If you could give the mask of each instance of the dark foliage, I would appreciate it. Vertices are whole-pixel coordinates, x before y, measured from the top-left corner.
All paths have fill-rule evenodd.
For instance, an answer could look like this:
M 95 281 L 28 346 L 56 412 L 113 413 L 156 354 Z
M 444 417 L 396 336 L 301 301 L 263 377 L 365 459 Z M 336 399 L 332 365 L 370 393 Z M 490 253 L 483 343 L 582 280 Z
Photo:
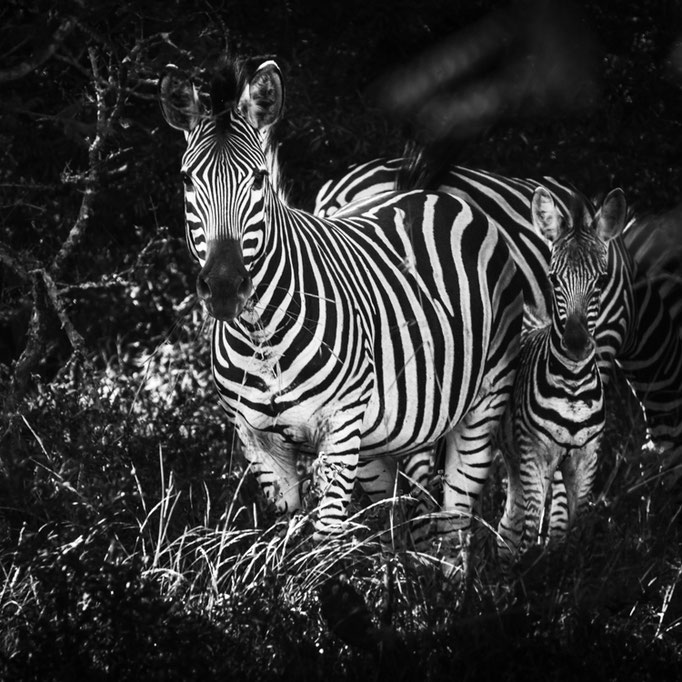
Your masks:
M 280 153 L 292 203 L 309 208 L 321 182 L 359 161 L 402 153 L 402 128 L 376 106 L 377 78 L 422 50 L 503 5 L 492 0 L 464 2 L 367 1 L 205 2 L 196 7 L 178 0 L 31 2 L 7 0 L 0 11 L 0 497 L 0 678 L 9 680 L 439 679 L 679 679 L 680 571 L 679 499 L 664 488 L 638 456 L 642 433 L 628 400 L 615 401 L 595 504 L 573 545 L 529 564 L 509 583 L 496 572 L 491 533 L 482 525 L 471 550 L 476 568 L 467 585 L 442 585 L 438 574 L 399 554 L 387 560 L 350 540 L 343 550 L 353 565 L 348 594 L 361 593 L 376 624 L 377 645 L 369 653 L 345 646 L 324 627 L 316 595 L 319 565 L 335 564 L 337 548 L 314 553 L 293 527 L 252 530 L 273 520 L 247 477 L 212 393 L 206 324 L 193 299 L 195 269 L 185 250 L 179 168 L 183 136 L 165 126 L 157 104 L 157 78 L 169 62 L 189 73 L 207 93 L 214 67 L 223 52 L 276 55 L 287 80 L 287 114 L 279 131 Z M 680 201 L 682 136 L 681 16 L 678 2 L 576 1 L 602 50 L 598 106 L 578 111 L 553 110 L 503 119 L 456 146 L 460 163 L 514 175 L 559 175 L 591 196 L 619 185 L 638 209 L 660 211 Z M 484 519 L 498 519 L 503 501 L 500 470 L 492 478 L 482 511 Z

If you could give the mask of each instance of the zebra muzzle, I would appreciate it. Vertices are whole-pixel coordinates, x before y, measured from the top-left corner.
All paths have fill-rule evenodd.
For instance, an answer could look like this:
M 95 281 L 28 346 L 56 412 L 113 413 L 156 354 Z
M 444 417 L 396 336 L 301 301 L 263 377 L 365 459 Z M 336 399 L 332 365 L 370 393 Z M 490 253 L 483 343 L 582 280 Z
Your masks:
M 239 243 L 234 240 L 227 240 L 222 242 L 209 244 L 206 261 L 204 266 L 197 277 L 196 287 L 198 296 L 205 306 L 208 313 L 213 317 L 222 321 L 231 321 L 239 316 L 253 291 L 253 285 L 252 280 L 244 264 Z
M 578 315 L 574 314 L 568 316 L 562 339 L 562 343 L 565 351 L 570 359 L 577 362 L 583 361 L 596 351 L 596 343 L 589 331 L 587 327 L 587 321 L 584 315 Z

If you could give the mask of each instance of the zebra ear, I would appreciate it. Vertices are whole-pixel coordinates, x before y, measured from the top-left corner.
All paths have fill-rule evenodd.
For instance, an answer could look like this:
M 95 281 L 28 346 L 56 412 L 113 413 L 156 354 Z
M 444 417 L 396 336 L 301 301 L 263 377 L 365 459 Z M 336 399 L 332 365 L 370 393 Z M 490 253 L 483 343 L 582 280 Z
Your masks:
M 625 197 L 622 189 L 616 188 L 611 191 L 604 200 L 596 216 L 596 225 L 597 233 L 603 240 L 607 242 L 618 236 L 622 231 L 625 225 L 627 209 Z
M 533 225 L 547 241 L 554 242 L 560 234 L 562 218 L 552 196 L 546 188 L 538 186 L 534 193 L 532 201 L 532 217 Z
M 245 85 L 238 102 L 238 110 L 255 129 L 261 130 L 274 124 L 281 116 L 284 105 L 284 86 L 281 72 L 274 60 L 268 60 L 259 66 L 249 81 Z
M 164 118 L 171 127 L 188 133 L 192 131 L 205 114 L 204 108 L 200 101 L 197 91 L 192 82 L 173 65 L 169 65 L 159 81 L 159 100 Z

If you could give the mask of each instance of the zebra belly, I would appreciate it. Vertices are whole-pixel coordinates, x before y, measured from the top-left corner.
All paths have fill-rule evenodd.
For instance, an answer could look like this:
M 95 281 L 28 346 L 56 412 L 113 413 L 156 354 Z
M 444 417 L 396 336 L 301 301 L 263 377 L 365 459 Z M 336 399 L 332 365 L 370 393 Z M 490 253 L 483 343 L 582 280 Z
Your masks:
M 264 382 L 261 375 L 238 373 L 240 381 L 228 381 L 224 367 L 220 375 L 215 378 L 222 404 L 236 428 L 242 442 L 246 447 L 264 451 L 275 456 L 301 450 L 315 452 L 335 426 L 344 412 L 344 405 L 338 401 L 330 400 L 322 392 L 302 400 L 291 399 L 288 389 L 302 389 L 305 393 L 305 386 L 283 386 L 276 381 Z
M 401 385 L 397 383 L 381 392 L 373 392 L 364 414 L 361 442 L 361 455 L 369 457 L 389 454 L 404 455 L 434 443 L 446 433 L 462 418 L 470 404 L 466 402 L 453 406 L 450 393 L 453 387 L 452 375 L 444 377 L 441 372 L 429 371 L 417 381 L 406 381 Z
M 285 457 L 297 451 L 314 454 L 327 448 L 330 434 L 342 427 L 349 414 L 349 402 L 353 403 L 360 425 L 360 454 L 364 457 L 384 455 L 403 455 L 436 441 L 460 419 L 469 404 L 462 403 L 456 412 L 452 412 L 440 389 L 444 382 L 441 373 L 430 372 L 419 382 L 405 382 L 401 385 L 393 385 L 383 394 L 373 391 L 368 401 L 362 402 L 360 396 L 351 401 L 330 400 L 328 396 L 317 396 L 297 402 L 287 400 L 285 390 L 267 389 L 263 390 L 247 387 L 244 381 L 227 386 L 223 377 L 219 392 L 222 403 L 235 426 L 242 442 L 247 449 L 263 451 L 275 457 Z M 424 381 L 438 387 L 428 395 L 424 395 Z
M 444 323 L 440 328 L 439 349 L 415 354 L 397 369 L 394 363 L 397 340 L 386 333 L 379 357 L 382 366 L 375 365 L 374 358 L 367 356 L 359 363 L 357 373 L 346 380 L 357 388 L 351 390 L 332 380 L 325 386 L 319 385 L 319 380 L 283 376 L 273 369 L 272 357 L 262 362 L 251 357 L 246 373 L 242 368 L 228 366 L 225 361 L 214 363 L 214 378 L 222 403 L 246 448 L 284 457 L 295 451 L 316 453 L 328 447 L 330 435 L 355 419 L 360 436 L 360 454 L 364 457 L 406 454 L 435 442 L 463 417 L 480 388 L 481 373 L 462 360 L 470 355 L 467 347 L 455 343 L 448 325 Z M 411 342 L 415 348 L 427 349 L 436 344 L 426 317 L 412 327 L 420 332 Z M 479 341 L 479 347 L 488 345 Z
M 459 321 L 464 326 L 454 325 L 452 319 L 435 300 L 435 295 L 422 310 L 416 312 L 416 318 L 402 339 L 392 335 L 389 328 L 381 329 L 377 337 L 383 340 L 382 346 L 374 350 L 373 359 L 375 373 L 374 386 L 366 407 L 362 425 L 361 454 L 368 457 L 390 454 L 401 455 L 413 452 L 434 443 L 458 423 L 470 408 L 480 389 L 482 381 L 482 365 L 489 345 L 488 330 L 477 329 L 478 357 L 472 350 L 475 335 L 472 322 L 465 318 Z M 394 361 L 405 348 L 410 349 L 400 362 Z

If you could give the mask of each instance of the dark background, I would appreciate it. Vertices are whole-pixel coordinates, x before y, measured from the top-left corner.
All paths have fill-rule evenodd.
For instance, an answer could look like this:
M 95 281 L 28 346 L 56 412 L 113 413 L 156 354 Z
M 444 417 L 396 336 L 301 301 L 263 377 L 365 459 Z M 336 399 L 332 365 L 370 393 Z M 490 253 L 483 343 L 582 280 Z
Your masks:
M 203 82 L 227 43 L 238 54 L 275 54 L 286 74 L 288 107 L 280 132 L 281 154 L 292 203 L 310 208 L 320 183 L 355 162 L 401 153 L 404 141 L 401 123 L 376 106 L 376 79 L 434 43 L 507 4 L 477 0 L 466 2 L 355 1 L 320 3 L 310 1 L 199 3 L 190 9 L 182 2 L 102 2 L 28 3 L 9 1 L 0 10 L 1 117 L 0 140 L 0 240 L 25 267 L 50 266 L 78 217 L 88 172 L 97 171 L 91 186 L 95 196 L 77 242 L 54 274 L 59 284 L 77 285 L 64 294 L 64 304 L 89 353 L 107 356 L 114 352 L 114 344 L 144 343 L 168 327 L 171 306 L 193 290 L 191 266 L 183 252 L 183 224 L 178 168 L 184 140 L 163 123 L 155 98 L 155 80 L 166 62 L 176 62 Z M 679 2 L 582 1 L 574 4 L 581 26 L 599 48 L 595 76 L 600 95 L 590 107 L 574 110 L 557 106 L 541 112 L 528 108 L 486 127 L 457 148 L 457 163 L 520 176 L 552 174 L 568 180 L 591 197 L 619 184 L 638 211 L 662 211 L 679 201 L 682 105 Z M 27 280 L 19 281 L 5 257 L 0 278 L 1 361 L 15 362 L 26 344 L 24 333 L 31 305 Z M 104 86 L 106 140 L 90 160 L 87 149 L 97 131 L 92 57 Z M 41 354 L 40 367 L 53 360 L 59 366 L 70 347 L 65 341 Z M 127 285 L 82 289 L 82 282 L 97 282 L 119 272 Z M 64 40 L 55 41 L 55 33 L 70 21 Z M 526 3 L 529 19 L 543 3 Z M 137 282 L 136 299 L 131 302 L 130 277 Z M 41 60 L 47 45 L 54 47 L 51 57 Z M 116 95 L 121 95 L 120 109 L 112 113 Z M 141 264 L 139 254 L 154 241 Z
M 402 153 L 405 120 L 381 107 L 377 84 L 388 71 L 509 4 L 490 1 L 399 0 L 182 2 L 178 0 L 30 2 L 7 0 L 0 4 L 0 622 L 0 677 L 7 680 L 376 679 L 680 679 L 679 625 L 682 621 L 679 495 L 664 484 L 641 449 L 643 426 L 626 387 L 615 385 L 593 504 L 581 525 L 578 539 L 509 580 L 499 575 L 492 533 L 481 523 L 467 584 L 441 583 L 439 570 L 418 570 L 402 555 L 386 558 L 351 539 L 339 549 L 312 550 L 283 534 L 247 476 L 211 387 L 207 322 L 194 297 L 196 268 L 186 250 L 179 169 L 184 137 L 163 122 L 156 95 L 157 79 L 167 62 L 178 64 L 203 85 L 226 45 L 240 54 L 275 54 L 286 76 L 287 111 L 279 132 L 281 158 L 292 203 L 310 208 L 320 184 L 353 163 Z M 558 70 L 559 97 L 542 106 L 524 100 L 456 140 L 443 141 L 457 163 L 517 176 L 555 174 L 593 197 L 619 184 L 636 212 L 663 211 L 680 202 L 682 134 L 682 9 L 678 0 L 574 0 L 571 29 L 555 35 L 558 45 L 590 46 L 594 98 L 576 103 L 571 84 Z M 384 654 L 344 645 L 321 617 L 317 595 L 321 565 L 333 565 L 340 552 L 355 563 L 352 579 L 369 607 L 346 626 L 364 646 L 369 616 L 405 639 L 386 639 Z M 486 489 L 480 514 L 494 526 L 504 506 L 503 470 L 497 466 Z M 526 57 L 515 48 L 504 50 L 468 77 L 473 84 Z M 558 4 L 517 2 L 512 10 L 532 24 L 539 11 Z M 554 68 L 551 37 L 544 67 Z

